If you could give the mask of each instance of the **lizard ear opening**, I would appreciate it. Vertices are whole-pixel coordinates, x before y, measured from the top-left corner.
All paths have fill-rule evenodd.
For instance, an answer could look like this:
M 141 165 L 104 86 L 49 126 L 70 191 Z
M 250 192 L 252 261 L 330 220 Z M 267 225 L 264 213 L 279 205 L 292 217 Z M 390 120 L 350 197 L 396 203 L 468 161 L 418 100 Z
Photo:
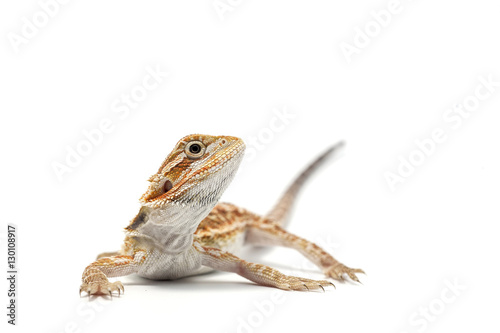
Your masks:
M 168 192 L 171 188 L 172 190 L 173 185 L 171 181 L 167 179 L 164 184 L 163 187 L 163 189 L 164 193 Z
M 143 204 L 151 201 L 161 196 L 170 191 L 173 187 L 173 183 L 168 179 L 166 179 L 157 174 L 151 177 L 149 181 L 151 182 L 150 186 L 149 186 L 147 191 L 141 196 L 140 200 Z

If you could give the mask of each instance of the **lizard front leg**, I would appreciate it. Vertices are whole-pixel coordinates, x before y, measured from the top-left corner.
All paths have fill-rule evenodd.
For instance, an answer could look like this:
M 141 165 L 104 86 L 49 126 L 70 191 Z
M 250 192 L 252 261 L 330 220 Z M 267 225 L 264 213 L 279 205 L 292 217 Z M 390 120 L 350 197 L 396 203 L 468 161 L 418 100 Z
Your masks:
M 318 289 L 324 290 L 324 286 L 333 285 L 331 282 L 323 280 L 314 280 L 285 275 L 277 270 L 261 264 L 251 263 L 239 258 L 231 253 L 212 247 L 205 247 L 195 243 L 194 245 L 196 249 L 202 256 L 202 264 L 211 268 L 224 271 L 236 273 L 241 276 L 261 285 L 270 286 L 286 290 L 299 290 L 306 291 Z
M 346 274 L 354 281 L 360 282 L 355 273 L 365 273 L 360 269 L 353 269 L 346 266 L 341 263 L 317 245 L 307 240 L 288 232 L 279 226 L 273 223 L 267 223 L 265 219 L 264 222 L 259 221 L 250 223 L 246 241 L 250 244 L 267 246 L 274 245 L 292 248 L 297 250 L 321 269 L 329 277 L 339 280 L 344 279 L 343 275 Z
M 119 294 L 125 290 L 120 280 L 112 283 L 108 281 L 108 277 L 115 277 L 128 275 L 137 272 L 146 255 L 146 251 L 142 250 L 137 250 L 133 256 L 129 255 L 119 255 L 101 258 L 92 263 L 88 266 L 85 269 L 82 276 L 82 284 L 80 287 L 80 295 L 83 290 L 89 295 L 112 295 L 112 292 L 118 292 Z
M 112 252 L 104 252 L 99 254 L 96 258 L 96 260 L 99 259 L 106 257 L 108 257 L 117 256 L 121 254 L 120 251 L 114 251 Z

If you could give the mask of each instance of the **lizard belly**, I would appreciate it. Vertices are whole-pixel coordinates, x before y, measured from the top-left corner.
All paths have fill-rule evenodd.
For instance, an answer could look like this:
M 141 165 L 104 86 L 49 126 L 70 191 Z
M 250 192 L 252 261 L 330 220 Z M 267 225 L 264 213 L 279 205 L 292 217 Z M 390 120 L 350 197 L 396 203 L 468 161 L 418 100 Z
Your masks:
M 201 263 L 201 255 L 192 247 L 186 251 L 178 254 L 166 253 L 156 249 L 150 252 L 141 267 L 137 273 L 139 276 L 150 279 L 159 280 L 165 280 L 176 279 L 184 277 L 203 273 L 207 271 Z
M 156 248 L 148 254 L 143 264 L 137 273 L 140 277 L 156 280 L 170 280 L 190 276 L 202 274 L 214 271 L 214 269 L 202 265 L 202 261 L 200 253 L 192 247 L 186 251 L 178 254 L 166 253 Z M 202 245 L 207 246 L 213 246 L 236 255 L 240 253 L 244 243 L 245 237 L 245 233 L 238 233 L 235 237 L 214 243 Z

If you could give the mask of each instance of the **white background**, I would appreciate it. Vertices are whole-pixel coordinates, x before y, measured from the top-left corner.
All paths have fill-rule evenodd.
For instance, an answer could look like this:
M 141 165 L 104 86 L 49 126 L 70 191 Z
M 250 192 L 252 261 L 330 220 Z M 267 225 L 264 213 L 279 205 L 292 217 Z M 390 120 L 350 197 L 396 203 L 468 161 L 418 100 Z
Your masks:
M 447 332 L 494 331 L 499 329 L 498 232 L 500 89 L 499 85 L 456 129 L 443 119 L 447 111 L 474 94 L 482 76 L 500 82 L 499 6 L 494 1 L 400 1 L 400 11 L 348 61 L 339 47 L 344 42 L 353 45 L 358 29 L 377 28 L 369 12 L 386 9 L 390 1 L 290 1 L 224 0 L 232 8 L 221 17 L 210 1 L 96 1 L 89 0 L 64 3 L 38 32 L 14 48 L 11 36 L 22 36 L 22 27 L 42 10 L 38 1 L 4 1 L 0 6 L 0 89 L 2 159 L 0 176 L 2 211 L 2 252 L 8 222 L 18 225 L 18 327 L 6 325 L 7 284 L 2 278 L 1 325 L 13 331 L 62 332 L 158 331 L 165 332 L 274 332 L 278 331 L 367 332 Z M 224 195 L 223 199 L 264 214 L 295 175 L 322 151 L 342 138 L 348 143 L 342 157 L 324 167 L 305 188 L 288 229 L 323 246 L 341 262 L 366 270 L 362 285 L 341 282 L 326 292 L 286 292 L 258 286 L 234 274 L 218 273 L 176 281 L 156 282 L 134 277 L 124 277 L 125 295 L 111 299 L 78 297 L 81 273 L 99 252 L 119 249 L 125 227 L 140 207 L 137 201 L 147 186 L 146 178 L 153 174 L 179 138 L 189 133 L 224 134 L 248 138 L 261 136 L 259 150 Z M 406 159 L 418 149 L 415 140 L 427 140 L 438 127 L 447 135 L 412 173 L 392 191 L 383 174 L 397 171 L 400 156 Z M 294 274 L 322 279 L 322 275 L 295 251 L 278 248 L 259 257 L 252 249 L 246 257 Z M 74 149 L 86 139 L 82 132 L 93 130 L 108 117 L 114 126 L 81 162 L 59 180 L 53 168 L 54 162 L 65 163 L 68 147 Z M 113 111 L 113 103 L 142 83 L 148 66 L 170 73 L 126 118 Z M 267 137 L 277 108 L 295 115 L 288 123 Z M 466 290 L 449 291 L 448 283 L 457 283 Z M 429 308 L 430 318 L 419 314 Z

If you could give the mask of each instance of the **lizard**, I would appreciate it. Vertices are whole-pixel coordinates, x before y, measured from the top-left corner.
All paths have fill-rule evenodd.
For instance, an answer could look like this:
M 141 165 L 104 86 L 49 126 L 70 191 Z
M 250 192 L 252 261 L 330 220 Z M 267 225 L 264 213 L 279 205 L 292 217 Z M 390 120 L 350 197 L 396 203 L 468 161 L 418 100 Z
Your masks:
M 236 256 L 243 245 L 270 246 L 280 246 L 295 249 L 320 268 L 328 278 L 342 280 L 348 277 L 359 283 L 356 273 L 365 273 L 360 269 L 352 269 L 342 264 L 317 245 L 285 230 L 292 207 L 302 186 L 310 176 L 325 160 L 342 146 L 342 142 L 329 148 L 295 179 L 268 214 L 260 215 L 228 203 L 218 203 L 219 199 L 234 177 L 244 156 L 245 145 L 242 139 L 236 137 L 193 134 L 183 137 L 165 159 L 156 173 L 149 178 L 149 186 L 140 199 L 141 208 L 125 229 L 125 239 L 120 251 L 103 253 L 83 271 L 80 293 L 85 292 L 89 295 L 111 295 L 124 292 L 124 286 L 120 281 L 110 282 L 107 278 L 123 276 L 135 273 L 142 277 L 157 280 L 170 280 L 217 270 L 235 273 L 260 285 L 275 287 L 280 289 L 305 291 L 322 289 L 334 284 L 327 280 L 316 280 L 286 275 L 275 269 L 261 264 L 246 261 Z

